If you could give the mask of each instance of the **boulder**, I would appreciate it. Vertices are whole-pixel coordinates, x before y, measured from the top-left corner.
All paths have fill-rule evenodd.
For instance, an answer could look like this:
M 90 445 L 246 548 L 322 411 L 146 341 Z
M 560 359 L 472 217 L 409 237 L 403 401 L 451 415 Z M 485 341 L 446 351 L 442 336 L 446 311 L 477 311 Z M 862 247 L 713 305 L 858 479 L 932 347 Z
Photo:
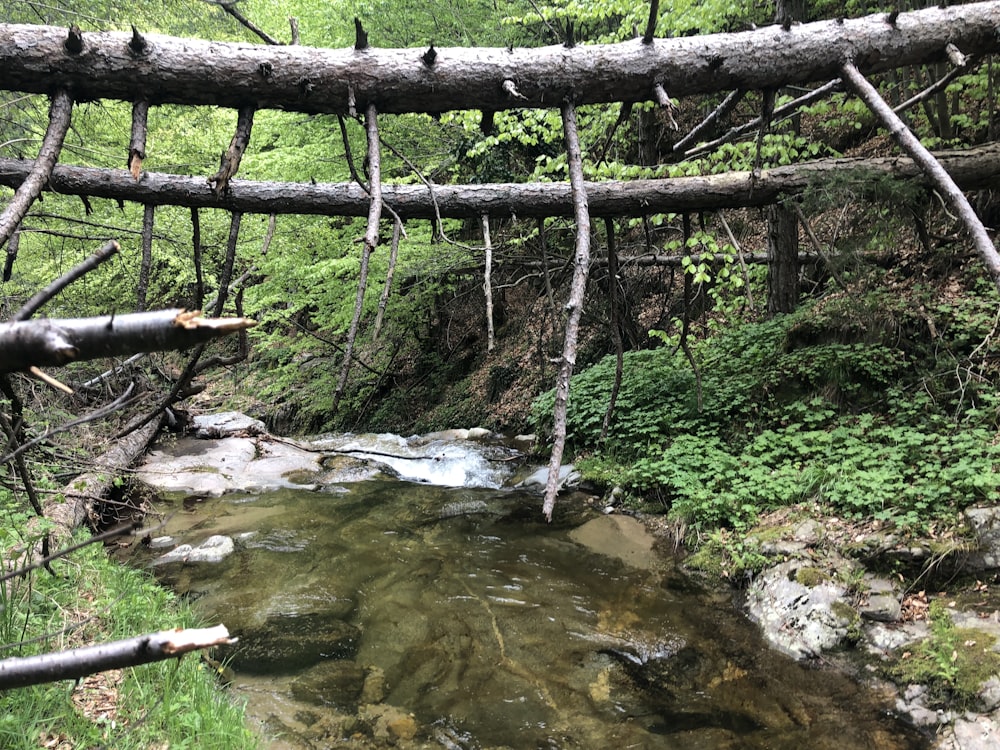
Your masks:
M 750 617 L 761 626 L 765 639 L 775 648 L 797 659 L 817 657 L 824 651 L 840 648 L 846 644 L 850 630 L 856 623 L 857 615 L 846 602 L 847 592 L 845 587 L 826 579 L 810 587 L 796 579 L 796 574 L 803 562 L 792 560 L 765 571 L 750 586 L 747 596 L 747 607 Z
M 215 439 L 234 436 L 241 437 L 263 435 L 267 434 L 267 429 L 263 422 L 238 412 L 231 411 L 212 414 L 195 416 L 192 421 L 196 437 L 203 439 Z

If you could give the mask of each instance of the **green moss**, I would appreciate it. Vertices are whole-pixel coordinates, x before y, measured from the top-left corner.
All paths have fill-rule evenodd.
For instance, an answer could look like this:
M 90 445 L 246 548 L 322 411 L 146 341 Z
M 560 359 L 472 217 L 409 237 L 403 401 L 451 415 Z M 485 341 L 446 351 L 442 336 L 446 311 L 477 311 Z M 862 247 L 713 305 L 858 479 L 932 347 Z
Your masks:
M 795 581 L 807 587 L 811 588 L 830 580 L 830 576 L 825 570 L 814 567 L 802 567 L 797 570 L 795 574 Z
M 940 601 L 933 601 L 930 608 L 931 634 L 902 655 L 889 670 L 890 677 L 904 684 L 918 683 L 927 685 L 933 698 L 941 705 L 973 706 L 982 684 L 1000 671 L 1000 654 L 993 650 L 996 640 L 995 636 L 979 629 L 955 627 L 947 609 Z

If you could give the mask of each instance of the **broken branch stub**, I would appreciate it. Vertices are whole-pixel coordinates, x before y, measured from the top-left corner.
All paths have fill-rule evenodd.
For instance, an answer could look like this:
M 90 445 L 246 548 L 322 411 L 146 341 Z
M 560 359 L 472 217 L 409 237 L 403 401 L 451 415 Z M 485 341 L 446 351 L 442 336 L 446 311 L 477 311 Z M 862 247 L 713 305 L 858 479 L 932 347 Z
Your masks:
M 73 319 L 45 319 L 0 323 L 0 373 L 28 370 L 32 367 L 61 366 L 70 362 L 145 352 L 185 349 L 256 325 L 256 321 L 244 318 L 204 318 L 199 311 L 172 309 L 140 313 Z

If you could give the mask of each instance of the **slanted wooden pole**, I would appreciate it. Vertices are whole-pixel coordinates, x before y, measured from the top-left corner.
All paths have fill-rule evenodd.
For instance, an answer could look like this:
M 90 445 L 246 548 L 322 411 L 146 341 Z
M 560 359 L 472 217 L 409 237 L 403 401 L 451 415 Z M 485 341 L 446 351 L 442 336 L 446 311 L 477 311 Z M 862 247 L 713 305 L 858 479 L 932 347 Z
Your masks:
M 579 140 L 575 106 L 567 100 L 562 107 L 562 115 L 568 160 L 568 167 L 577 229 L 573 276 L 566 308 L 568 315 L 565 329 L 563 353 L 557 379 L 554 412 L 553 444 L 543 506 L 543 510 L 546 520 L 550 521 L 560 486 L 560 468 L 565 447 L 567 427 L 566 423 L 570 381 L 575 364 L 578 334 L 590 264 L 591 241 L 590 237 L 591 225 L 587 194 L 584 185 L 582 155 Z
M 884 124 L 893 138 L 913 159 L 928 176 L 961 220 L 969 234 L 977 251 L 983 260 L 995 286 L 1000 290 L 1000 255 L 982 223 L 962 191 L 948 173 L 880 96 L 875 88 L 861 73 L 853 62 L 849 61 L 843 64 L 841 69 L 842 77 L 854 92 Z

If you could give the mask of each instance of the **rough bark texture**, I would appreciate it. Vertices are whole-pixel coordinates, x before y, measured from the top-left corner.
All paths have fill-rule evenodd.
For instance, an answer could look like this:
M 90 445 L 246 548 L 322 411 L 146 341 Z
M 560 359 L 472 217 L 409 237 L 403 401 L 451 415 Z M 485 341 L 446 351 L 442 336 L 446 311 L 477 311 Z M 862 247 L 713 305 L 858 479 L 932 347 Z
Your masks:
M 92 470 L 75 478 L 63 489 L 62 496 L 57 495 L 43 504 L 44 517 L 55 524 L 49 536 L 49 548 L 54 550 L 68 543 L 73 530 L 89 520 L 95 499 L 104 496 L 111 490 L 114 480 L 125 472 L 144 453 L 155 438 L 161 426 L 161 420 L 156 419 L 114 442 L 109 450 L 96 459 Z
M 616 44 L 519 48 L 437 48 L 432 64 L 424 62 L 425 49 L 320 49 L 297 46 L 283 47 L 174 38 L 149 33 L 138 51 L 130 46 L 131 34 L 118 32 L 83 33 L 79 53 L 67 52 L 65 28 L 0 24 L 0 70 L 4 70 L 4 89 L 40 93 L 67 86 L 80 101 L 104 98 L 239 107 L 252 103 L 259 108 L 346 114 L 375 103 L 381 113 L 440 112 L 459 109 L 500 110 L 525 107 L 554 107 L 569 97 L 578 105 L 616 101 L 653 101 L 655 86 L 660 85 L 673 97 L 736 89 L 760 90 L 780 85 L 833 79 L 844 59 L 853 59 L 865 74 L 946 59 L 945 46 L 951 41 L 966 54 L 986 54 L 999 51 L 1000 4 L 990 2 L 901 13 L 891 25 L 884 13 L 863 18 L 769 27 L 743 32 L 655 40 L 647 45 L 639 38 Z
M 799 268 L 798 249 L 798 223 L 795 213 L 781 204 L 776 203 L 767 208 L 768 238 L 768 312 L 773 313 L 789 313 L 796 309 L 798 298 Z
M 133 314 L 73 319 L 42 319 L 0 324 L 0 373 L 19 371 L 32 367 L 61 366 L 69 362 L 144 352 L 184 349 L 256 325 L 254 321 L 242 318 L 220 319 L 205 319 L 194 313 L 174 309 Z
M 79 678 L 102 671 L 140 665 L 176 657 L 191 651 L 234 643 L 225 627 L 221 625 L 212 628 L 168 630 L 114 642 L 29 657 L 15 657 L 0 661 L 0 690 L 24 687 L 36 684 Z
M 931 181 L 911 159 L 903 157 L 879 158 L 832 158 L 763 170 L 755 177 L 748 171 L 698 177 L 584 183 L 592 216 L 639 216 L 658 213 L 764 206 L 783 196 L 826 185 L 834 175 L 840 184 L 853 177 L 859 194 L 880 178 L 910 179 L 931 185 Z M 310 184 L 233 180 L 226 196 L 216 196 L 204 178 L 146 172 L 137 183 L 127 171 L 57 165 L 50 176 L 49 189 L 64 194 L 196 208 L 218 208 L 246 213 L 368 216 L 371 198 L 364 188 L 354 183 Z M 402 219 L 435 219 L 435 200 L 442 218 L 516 217 L 572 217 L 574 212 L 570 186 L 564 183 L 501 183 L 473 185 L 434 185 L 433 200 L 426 186 L 382 184 L 382 198 Z M 934 155 L 962 189 L 970 190 L 1000 187 L 1000 143 L 962 151 L 939 152 Z M 15 188 L 23 182 L 31 168 L 31 161 L 0 159 L 0 184 Z

